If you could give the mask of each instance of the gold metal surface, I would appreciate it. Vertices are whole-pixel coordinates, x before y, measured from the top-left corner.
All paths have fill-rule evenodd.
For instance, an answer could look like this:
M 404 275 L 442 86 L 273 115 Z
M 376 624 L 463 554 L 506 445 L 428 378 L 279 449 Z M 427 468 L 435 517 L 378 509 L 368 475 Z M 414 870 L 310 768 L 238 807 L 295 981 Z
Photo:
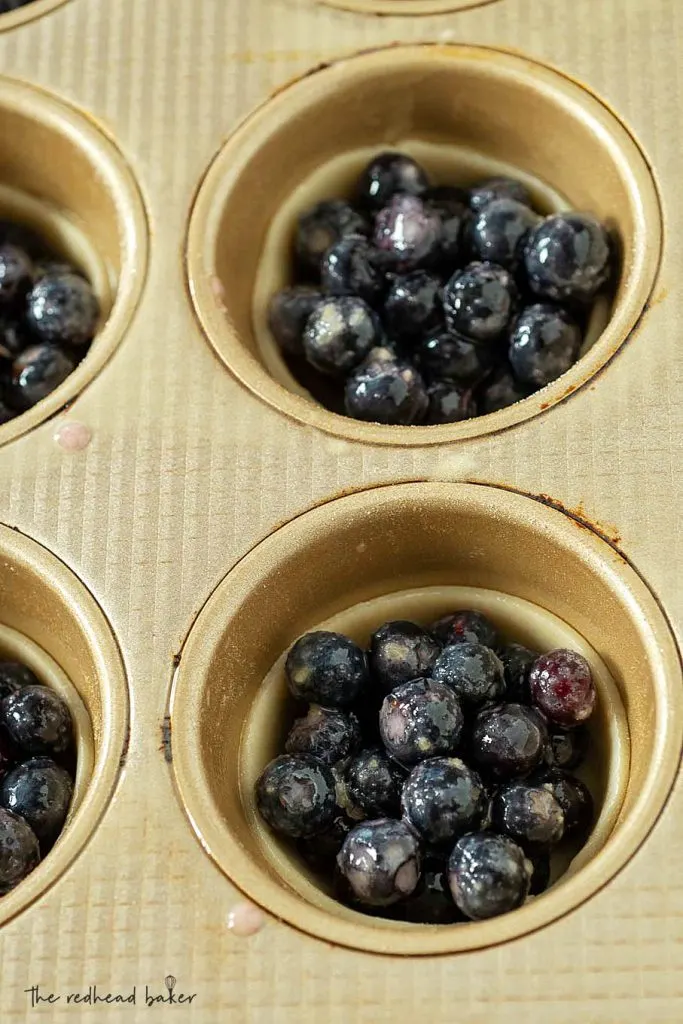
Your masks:
M 379 17 L 304 0 L 70 0 L 59 5 L 40 1 L 0 18 L 0 213 L 20 209 L 63 239 L 63 247 L 109 284 L 112 312 L 86 361 L 52 398 L 0 431 L 0 620 L 46 651 L 78 691 L 93 727 L 94 768 L 81 805 L 46 865 L 1 903 L 0 1021 L 134 1021 L 174 1015 L 184 1023 L 413 1024 L 418 1020 L 472 1024 L 679 1024 L 683 1016 L 683 793 L 679 769 L 681 680 L 677 649 L 683 628 L 681 505 L 683 207 L 680 201 L 683 7 L 677 0 L 505 0 L 427 17 Z M 491 928 L 490 942 L 475 925 L 459 953 L 446 933 L 418 951 L 415 929 L 376 928 L 376 945 L 403 955 L 370 955 L 370 925 L 335 912 L 299 871 L 251 828 L 236 776 L 252 770 L 241 737 L 262 733 L 258 761 L 274 738 L 271 702 L 255 691 L 296 633 L 366 600 L 439 584 L 505 591 L 553 613 L 586 639 L 618 686 L 629 726 L 630 766 L 620 817 L 590 861 L 545 896 Z M 565 380 L 506 413 L 461 426 L 400 432 L 336 419 L 293 391 L 257 358 L 252 292 L 271 216 L 324 161 L 405 137 L 395 121 L 426 135 L 432 110 L 439 143 L 459 130 L 458 110 L 482 117 L 468 139 L 573 202 L 615 220 L 628 254 L 611 324 Z M 271 911 L 262 930 L 241 939 L 229 925 L 246 891 Z M 146 1006 L 146 992 L 166 994 L 168 976 L 195 999 L 184 1007 Z M 53 440 L 60 427 L 76 421 L 86 426 L 87 447 L 69 452 Z M 95 984 L 99 994 L 136 993 L 136 1004 L 74 1003 Z M 32 1008 L 31 987 L 56 999 Z

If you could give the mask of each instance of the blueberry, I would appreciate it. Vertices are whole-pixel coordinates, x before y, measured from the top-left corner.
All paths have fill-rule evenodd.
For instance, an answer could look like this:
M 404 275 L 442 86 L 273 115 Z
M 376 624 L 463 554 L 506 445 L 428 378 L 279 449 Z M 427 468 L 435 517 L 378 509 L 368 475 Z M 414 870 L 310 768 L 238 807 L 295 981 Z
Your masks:
M 27 296 L 26 323 L 39 341 L 54 344 L 60 344 L 77 347 L 83 345 L 92 339 L 99 316 L 99 304 L 90 284 L 76 272 L 46 274 L 38 280 Z
M 8 243 L 0 244 L 0 305 L 5 306 L 13 304 L 24 296 L 31 286 L 32 282 L 33 268 L 31 260 L 24 250 Z
M 425 172 L 414 159 L 399 152 L 386 151 L 373 158 L 361 174 L 357 189 L 358 201 L 364 206 L 375 211 L 382 210 L 396 193 L 405 193 L 420 196 L 430 184 Z
M 334 871 L 337 856 L 345 839 L 354 823 L 344 814 L 340 812 L 325 830 L 313 836 L 298 840 L 297 847 L 300 854 L 307 864 L 316 872 L 323 875 L 328 875 Z
M 27 349 L 14 361 L 11 382 L 6 396 L 8 404 L 19 412 L 27 410 L 46 397 L 53 391 L 71 374 L 75 367 L 73 360 L 52 344 L 40 344 Z
M 464 270 L 456 271 L 444 287 L 443 302 L 448 328 L 477 342 L 495 341 L 506 331 L 514 313 L 517 291 L 512 275 L 503 268 L 490 263 L 475 262 L 469 264 Z
M 432 670 L 432 678 L 450 687 L 465 706 L 476 707 L 486 702 L 500 700 L 505 692 L 504 670 L 502 663 L 494 652 L 490 648 L 475 642 L 464 642 L 445 647 L 437 659 Z
M 385 291 L 385 282 L 383 274 L 377 267 L 377 254 L 363 236 L 351 235 L 340 240 L 325 253 L 321 265 L 321 281 L 323 289 L 331 295 L 354 296 L 362 299 L 371 305 L 377 304 Z
M 492 649 L 499 647 L 500 639 L 497 629 L 493 624 L 483 613 L 472 610 L 459 610 L 442 617 L 430 626 L 430 631 L 446 646 L 462 643 L 479 643 Z
M 503 665 L 506 688 L 506 695 L 509 701 L 517 703 L 530 703 L 531 699 L 529 680 L 529 675 L 532 664 L 540 654 L 516 642 L 502 647 L 498 651 L 498 655 Z
M 477 416 L 477 410 L 471 390 L 452 382 L 444 381 L 431 384 L 427 390 L 429 405 L 426 420 L 427 424 L 434 425 L 459 422 Z
M 594 806 L 592 797 L 590 792 L 582 781 L 566 772 L 558 769 L 552 769 L 542 774 L 535 780 L 538 785 L 551 793 L 563 811 L 565 819 L 565 836 L 584 835 L 591 826 L 594 816 Z
M 489 414 L 508 407 L 524 399 L 530 393 L 528 389 L 523 387 L 515 378 L 509 366 L 503 365 L 483 387 L 480 394 L 479 405 L 482 413 Z
M 551 871 L 551 863 L 549 854 L 544 852 L 535 853 L 529 859 L 533 869 L 529 893 L 531 895 L 539 895 L 546 891 L 550 883 Z
M 347 637 L 337 633 L 326 631 L 314 631 L 306 634 L 297 640 L 287 655 L 285 671 L 290 691 L 295 698 L 333 708 L 345 707 L 353 703 L 367 687 L 369 679 L 366 655 L 359 646 Z
M 426 630 L 412 622 L 401 620 L 386 622 L 372 635 L 370 647 L 370 669 L 381 690 L 386 693 L 398 686 L 417 678 L 430 675 L 432 667 L 441 649 L 440 645 Z
M 407 899 L 404 909 L 405 919 L 411 923 L 436 924 L 452 924 L 465 920 L 454 903 L 448 884 L 448 865 L 447 858 L 431 852 L 424 855 L 420 881 L 414 893 Z
M 394 196 L 386 207 L 379 211 L 375 220 L 374 241 L 381 264 L 388 270 L 406 272 L 434 262 L 439 254 L 441 238 L 441 220 L 438 214 L 417 196 L 402 193 Z
M 526 186 L 519 181 L 504 177 L 494 177 L 482 182 L 470 189 L 469 198 L 469 203 L 472 210 L 477 214 L 492 202 L 501 199 L 510 199 L 532 208 L 532 202 L 530 194 Z
M 512 270 L 517 269 L 522 253 L 522 249 L 531 229 L 535 227 L 540 219 L 528 206 L 511 198 L 501 198 L 492 201 L 483 207 L 474 219 L 469 228 L 468 237 L 473 255 L 478 259 L 491 262 Z
M 35 758 L 19 765 L 5 776 L 0 787 L 0 805 L 22 817 L 30 826 L 41 844 L 49 844 L 57 837 L 63 826 L 73 794 L 73 782 L 68 772 L 49 758 Z
M 454 901 L 465 916 L 472 920 L 482 920 L 494 917 L 515 909 L 524 902 L 528 893 L 532 868 L 520 847 L 507 837 L 488 832 L 475 832 L 461 838 L 456 843 L 449 860 L 449 884 Z
M 0 701 L 11 694 L 15 693 L 22 688 L 28 686 L 39 685 L 39 680 L 29 667 L 21 663 L 12 661 L 4 661 L 0 663 Z
M 557 727 L 551 728 L 547 756 L 548 766 L 566 770 L 570 770 L 579 766 L 584 760 L 588 744 L 588 734 L 585 727 L 579 727 L 567 730 Z
M 441 222 L 441 237 L 438 256 L 439 266 L 450 273 L 462 259 L 464 235 L 471 216 L 467 207 L 467 193 L 463 190 L 446 186 L 441 186 L 428 189 L 423 198 L 428 206 L 438 214 Z
M 525 245 L 524 262 L 529 284 L 533 292 L 540 297 L 560 302 L 572 301 L 583 302 L 590 301 L 609 279 L 611 271 L 611 247 L 607 232 L 594 216 L 570 211 L 545 218 L 530 235 Z
M 388 348 L 376 348 L 370 352 L 366 360 L 347 380 L 345 390 L 345 408 L 348 415 L 356 419 L 390 425 L 409 425 L 421 422 L 427 412 L 428 400 L 424 383 L 419 373 L 410 363 L 402 361 Z
M 563 837 L 565 826 L 565 817 L 561 806 L 549 788 L 520 782 L 516 782 L 501 788 L 494 797 L 491 804 L 491 821 L 493 829 L 507 835 L 525 849 L 536 850 L 548 849 L 558 843 Z
M 294 355 L 303 355 L 303 332 L 307 321 L 322 299 L 321 291 L 307 285 L 298 285 L 283 289 L 275 294 L 270 301 L 268 319 L 270 331 L 280 347 L 284 352 Z
M 338 811 L 335 799 L 335 782 L 330 768 L 316 758 L 306 754 L 285 754 L 275 758 L 266 766 L 256 785 L 256 800 L 259 813 L 274 831 L 293 838 L 309 837 L 325 831 L 331 825 Z
M 457 334 L 444 332 L 430 335 L 423 340 L 417 351 L 417 360 L 421 371 L 427 380 L 434 382 L 450 381 L 465 386 L 474 385 L 483 378 L 493 365 L 495 358 L 492 348 L 476 343 Z
M 350 296 L 338 296 L 324 299 L 316 307 L 307 320 L 303 335 L 303 346 L 308 362 L 321 372 L 333 376 L 343 376 L 364 359 L 371 349 L 380 342 L 380 325 L 374 313 L 362 299 Z
M 400 806 L 400 794 L 405 775 L 404 771 L 377 746 L 362 751 L 351 760 L 346 771 L 345 778 L 349 796 L 354 805 L 363 810 L 368 817 L 398 817 Z
M 55 755 L 62 754 L 69 750 L 73 742 L 73 724 L 68 706 L 63 698 L 51 688 L 39 684 L 28 685 L 4 698 L 0 706 L 2 720 L 13 742 L 25 752 L 32 755 Z
M 40 853 L 38 839 L 24 819 L 10 811 L 0 807 L 0 894 L 6 894 L 27 876 L 40 862 Z
M 408 826 L 403 822 L 382 818 L 372 821 L 364 822 L 353 828 L 346 838 L 337 859 L 339 870 L 349 886 L 354 897 L 359 903 L 374 906 L 388 906 L 404 899 L 412 894 L 418 885 L 421 868 L 421 854 L 418 841 Z
M 426 843 L 435 846 L 446 844 L 452 846 L 455 840 L 465 833 L 481 826 L 487 812 L 488 796 L 480 776 L 457 758 L 437 757 L 422 762 L 414 767 L 403 787 L 401 802 L 403 816 Z
M 534 662 L 530 672 L 530 688 L 533 702 L 553 724 L 565 727 L 573 727 L 587 720 L 593 712 L 597 697 L 590 666 L 584 657 L 577 653 L 564 649 L 560 649 L 541 656 Z
M 354 714 L 334 709 L 324 708 L 312 703 L 305 717 L 296 719 L 290 730 L 285 743 L 285 752 L 290 753 L 308 753 L 331 765 L 350 756 L 360 744 L 361 737 L 359 721 Z
M 502 779 L 524 776 L 542 763 L 548 740 L 547 727 L 543 718 L 535 709 L 512 703 L 481 709 L 474 723 L 471 746 L 473 759 L 483 769 Z
M 344 201 L 338 200 L 320 201 L 298 218 L 295 240 L 295 254 L 302 270 L 317 280 L 320 274 L 322 260 L 328 250 L 342 239 L 350 235 L 368 235 L 369 225 L 365 217 Z
M 406 765 L 413 765 L 428 758 L 455 753 L 460 741 L 464 719 L 463 713 L 458 699 L 450 688 L 434 680 L 418 679 L 400 686 L 385 698 L 380 713 L 380 732 L 384 745 L 391 756 Z
M 395 277 L 386 296 L 383 315 L 384 322 L 391 337 L 416 337 L 438 326 L 442 316 L 441 291 L 441 282 L 437 277 L 423 270 L 417 270 L 407 274 Z
M 582 340 L 579 326 L 569 313 L 559 308 L 548 305 L 536 304 L 526 308 L 515 321 L 509 337 L 509 360 L 516 378 L 524 385 L 540 388 L 552 382 L 568 370 L 577 360 Z

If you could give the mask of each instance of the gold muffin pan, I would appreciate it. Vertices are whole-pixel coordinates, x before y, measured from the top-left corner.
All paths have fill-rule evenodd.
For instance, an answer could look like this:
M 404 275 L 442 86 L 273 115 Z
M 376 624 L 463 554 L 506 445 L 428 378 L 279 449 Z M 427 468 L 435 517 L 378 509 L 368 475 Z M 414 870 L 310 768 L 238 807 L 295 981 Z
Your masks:
M 530 1021 L 679 1022 L 682 898 L 675 854 L 680 845 L 682 715 L 679 462 L 681 353 L 675 291 L 683 270 L 679 201 L 681 87 L 675 75 L 683 23 L 671 0 L 565 0 L 546 6 L 527 0 L 205 0 L 191 5 L 178 0 L 38 0 L 0 18 L 0 215 L 31 224 L 89 274 L 102 305 L 102 324 L 87 358 L 48 399 L 0 429 L 0 655 L 21 658 L 69 700 L 77 725 L 79 764 L 74 802 L 64 833 L 36 872 L 0 902 L 1 1020 L 88 1020 L 94 1004 L 67 1000 L 70 993 L 135 993 L 135 1002 L 97 1003 L 98 1020 L 149 1020 L 148 994 L 194 993 L 176 1014 L 182 1021 L 451 1021 Z M 324 624 L 365 641 L 378 622 L 399 614 L 422 621 L 463 603 L 487 611 L 505 634 L 547 649 L 562 644 L 585 651 L 601 691 L 587 773 L 600 810 L 587 846 L 559 868 L 551 890 L 501 919 L 449 927 L 405 925 L 360 915 L 338 903 L 289 848 L 264 829 L 253 806 L 253 781 L 279 747 L 291 716 L 281 671 L 283 655 L 299 633 Z M 266 328 L 268 294 L 288 281 L 287 254 L 295 217 L 308 202 L 348 191 L 364 160 L 386 147 L 403 147 L 423 161 L 437 181 L 465 183 L 501 170 L 526 179 L 541 209 L 581 208 L 600 216 L 620 240 L 620 274 L 611 304 L 598 307 L 579 363 L 558 381 L 510 409 L 459 424 L 404 429 L 361 423 L 322 409 L 288 372 Z

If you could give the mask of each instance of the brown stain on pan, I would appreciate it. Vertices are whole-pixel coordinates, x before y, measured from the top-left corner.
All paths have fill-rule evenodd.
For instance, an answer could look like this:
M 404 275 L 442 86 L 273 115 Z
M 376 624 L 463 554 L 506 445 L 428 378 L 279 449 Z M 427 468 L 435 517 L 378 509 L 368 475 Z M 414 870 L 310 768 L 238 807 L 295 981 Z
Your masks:
M 622 538 L 617 527 L 604 524 L 593 518 L 589 518 L 585 510 L 583 501 L 579 501 L 577 506 L 568 506 L 560 500 L 544 493 L 535 495 L 530 495 L 543 503 L 564 513 L 578 528 L 590 530 L 595 533 L 608 543 L 624 561 L 627 561 L 626 555 L 619 548 Z

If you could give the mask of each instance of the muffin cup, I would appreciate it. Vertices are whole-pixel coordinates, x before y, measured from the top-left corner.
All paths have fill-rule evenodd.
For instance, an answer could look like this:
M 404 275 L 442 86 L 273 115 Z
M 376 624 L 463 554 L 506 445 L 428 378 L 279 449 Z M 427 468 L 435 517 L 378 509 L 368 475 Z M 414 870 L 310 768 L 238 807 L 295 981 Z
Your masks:
M 142 199 L 130 168 L 116 145 L 92 118 L 42 89 L 19 81 L 0 77 L 0 133 L 3 143 L 0 171 L 0 218 L 16 221 L 35 230 L 52 248 L 82 269 L 92 284 L 102 309 L 98 329 L 87 355 L 62 384 L 33 408 L 0 427 L 0 443 L 10 441 L 42 422 L 75 398 L 105 365 L 122 338 L 138 303 L 147 268 L 147 223 Z
M 0 601 L 2 620 L 0 631 L 0 658 L 25 662 L 44 684 L 57 690 L 69 705 L 74 723 L 77 761 L 74 795 L 65 826 L 57 842 L 37 868 L 13 890 L 0 899 L 0 925 L 5 923 L 47 891 L 73 862 L 95 830 L 111 798 L 117 780 L 128 737 L 128 695 L 124 670 L 118 647 L 102 611 L 82 583 L 61 561 L 32 539 L 5 526 L 0 526 Z
M 657 193 L 647 160 L 627 127 L 603 101 L 563 73 L 523 56 L 491 48 L 451 45 L 420 45 L 376 50 L 333 63 L 284 89 L 246 120 L 218 153 L 201 184 L 192 211 L 187 240 L 187 274 L 195 310 L 208 339 L 229 369 L 256 394 L 289 416 L 347 439 L 386 444 L 428 445 L 498 431 L 546 410 L 582 385 L 612 358 L 640 318 L 656 277 L 661 249 L 661 212 Z M 421 158 L 437 183 L 470 184 L 478 178 L 504 173 L 526 179 L 541 206 L 551 210 L 569 206 L 596 214 L 619 242 L 620 270 L 611 310 L 601 306 L 588 336 L 588 351 L 565 375 L 532 396 L 502 411 L 454 424 L 425 427 L 387 427 L 342 417 L 319 406 L 291 375 L 267 327 L 267 304 L 272 294 L 292 278 L 291 246 L 296 215 L 318 199 L 348 195 L 359 170 L 378 150 L 403 149 Z
M 479 948 L 519 936 L 561 917 L 590 897 L 617 873 L 646 837 L 661 810 L 677 770 L 683 726 L 680 663 L 668 625 L 642 579 L 610 545 L 562 513 L 528 497 L 487 486 L 417 483 L 384 487 L 332 501 L 301 516 L 263 541 L 233 569 L 212 595 L 188 635 L 171 693 L 173 764 L 180 798 L 203 847 L 236 885 L 273 914 L 322 939 L 359 949 L 397 954 L 433 954 Z M 477 607 L 489 613 L 507 637 L 548 649 L 565 645 L 584 652 L 593 666 L 600 696 L 588 773 L 600 813 L 589 839 L 552 890 L 515 912 L 491 921 L 450 927 L 409 925 L 366 917 L 336 902 L 289 848 L 264 827 L 254 807 L 253 784 L 267 761 L 279 752 L 292 714 L 282 671 L 284 655 L 299 634 L 322 625 L 343 629 L 364 643 L 381 622 L 396 616 L 426 622 L 454 607 Z

